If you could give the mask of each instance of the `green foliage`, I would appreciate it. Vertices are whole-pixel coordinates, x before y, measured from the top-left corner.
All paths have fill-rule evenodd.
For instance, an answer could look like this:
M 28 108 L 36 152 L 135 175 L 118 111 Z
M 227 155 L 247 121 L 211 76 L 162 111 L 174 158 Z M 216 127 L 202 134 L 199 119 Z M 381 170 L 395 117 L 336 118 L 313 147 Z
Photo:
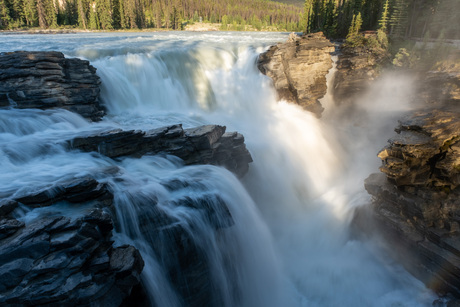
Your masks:
M 409 53 L 407 49 L 405 48 L 400 48 L 398 52 L 395 56 L 392 62 L 393 65 L 397 67 L 406 68 L 410 68 L 414 67 L 414 66 L 417 61 L 417 57 L 413 54 Z
M 365 43 L 364 36 L 360 34 L 359 33 L 362 23 L 361 13 L 358 13 L 358 15 L 354 15 L 346 38 L 345 44 L 350 47 L 356 47 L 363 46 Z
M 173 29 L 180 30 L 186 21 L 220 23 L 226 15 L 228 20 L 222 24 L 222 29 L 227 29 L 230 24 L 234 30 L 254 29 L 259 30 L 276 29 L 277 25 L 283 24 L 283 30 L 288 29 L 295 31 L 304 30 L 300 26 L 302 7 L 266 0 L 124 0 L 0 0 L 0 27 L 5 29 L 22 26 L 39 26 L 43 28 L 55 27 L 65 25 L 88 29 L 101 29 L 105 30 L 118 29 L 133 29 L 149 27 Z
M 221 30 L 225 30 L 224 31 L 228 30 L 228 24 L 229 22 L 227 14 L 226 16 L 225 14 L 222 18 L 221 26 Z

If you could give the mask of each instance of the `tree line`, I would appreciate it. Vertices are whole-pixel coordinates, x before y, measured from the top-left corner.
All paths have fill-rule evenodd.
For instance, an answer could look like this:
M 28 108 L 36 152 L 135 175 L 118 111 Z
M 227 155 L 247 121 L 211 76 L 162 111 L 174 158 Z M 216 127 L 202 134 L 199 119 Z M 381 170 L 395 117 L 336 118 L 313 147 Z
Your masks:
M 180 30 L 186 23 L 201 21 L 215 23 L 223 23 L 224 29 L 233 29 L 237 26 L 250 25 L 254 28 L 259 29 L 271 27 L 276 30 L 301 31 L 303 26 L 302 21 L 302 8 L 300 7 L 267 0 L 0 0 L 0 29 L 15 29 L 25 27 L 56 28 L 66 26 L 92 30 L 134 29 L 157 28 Z
M 460 0 L 454 0 L 305 0 L 302 20 L 305 32 L 323 31 L 330 38 L 346 38 L 354 20 L 360 19 L 360 30 L 382 30 L 392 38 L 396 39 L 419 38 L 460 38 L 460 18 L 456 15 L 460 10 Z

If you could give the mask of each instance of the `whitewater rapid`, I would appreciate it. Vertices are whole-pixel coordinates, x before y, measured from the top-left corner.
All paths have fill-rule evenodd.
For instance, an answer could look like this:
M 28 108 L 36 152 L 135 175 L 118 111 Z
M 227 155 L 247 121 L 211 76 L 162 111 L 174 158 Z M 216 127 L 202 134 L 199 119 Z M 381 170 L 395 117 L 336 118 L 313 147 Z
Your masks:
M 299 306 L 430 306 L 434 298 L 433 294 L 385 255 L 376 244 L 359 242 L 350 236 L 349 227 L 354 207 L 369 203 L 370 199 L 363 187 L 364 178 L 379 167 L 376 153 L 386 142 L 397 113 L 411 91 L 405 80 L 382 81 L 378 86 L 380 99 L 367 97 L 359 119 L 347 116 L 328 99 L 324 118 L 320 120 L 296 106 L 277 99 L 270 80 L 256 69 L 257 56 L 270 45 L 287 39 L 287 33 L 247 33 L 225 32 L 200 33 L 168 32 L 164 33 L 114 33 L 55 35 L 0 35 L 0 51 L 27 50 L 58 50 L 67 55 L 90 59 L 102 81 L 101 98 L 109 113 L 101 123 L 90 123 L 68 111 L 0 110 L 0 166 L 4 171 L 0 183 L 0 197 L 23 193 L 62 179 L 97 173 L 99 181 L 109 183 L 114 193 L 119 227 L 115 237 L 119 245 L 128 242 L 140 249 L 146 264 L 142 278 L 151 300 L 161 307 L 181 306 L 182 302 L 172 288 L 143 231 L 136 229 L 143 200 L 157 201 L 161 209 L 192 232 L 210 262 L 212 283 L 222 299 L 220 306 L 270 307 Z M 179 159 L 172 157 L 127 158 L 116 161 L 98 155 L 67 151 L 60 141 L 72 134 L 114 127 L 145 130 L 176 123 L 189 127 L 205 124 L 227 125 L 227 131 L 237 131 L 243 134 L 254 160 L 247 175 L 240 181 L 226 170 L 212 166 L 183 166 Z M 235 224 L 221 237 L 215 237 L 199 215 L 171 204 L 184 197 L 201 198 L 219 194 L 231 211 Z M 187 188 L 172 191 L 164 188 L 164 183 L 173 180 L 187 181 Z M 117 181 L 101 170 L 114 166 L 121 170 Z M 31 218 L 40 212 L 28 212 L 26 217 Z M 240 295 L 234 298 L 235 288 Z

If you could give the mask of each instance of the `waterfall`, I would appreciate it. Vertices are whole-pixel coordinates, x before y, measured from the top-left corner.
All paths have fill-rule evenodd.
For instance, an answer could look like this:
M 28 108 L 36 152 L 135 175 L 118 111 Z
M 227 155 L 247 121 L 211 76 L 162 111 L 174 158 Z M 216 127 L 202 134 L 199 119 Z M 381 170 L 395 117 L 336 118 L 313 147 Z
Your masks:
M 216 33 L 200 34 L 172 32 L 149 34 L 141 33 L 76 35 L 60 46 L 50 35 L 53 47 L 68 54 L 91 59 L 102 80 L 102 100 L 109 113 L 101 123 L 91 124 L 66 111 L 26 111 L 7 122 L 3 113 L 0 135 L 1 166 L 8 171 L 2 178 L 1 195 L 20 193 L 46 182 L 50 184 L 64 178 L 96 174 L 98 180 L 108 184 L 115 196 L 116 244 L 131 243 L 140 250 L 146 264 L 142 276 L 143 286 L 152 304 L 160 307 L 196 305 L 223 306 L 430 306 L 434 295 L 399 266 L 386 259 L 375 246 L 355 240 L 349 234 L 349 225 L 354 206 L 368 202 L 369 198 L 363 188 L 363 170 L 376 170 L 375 161 L 356 158 L 371 140 L 366 137 L 367 127 L 357 127 L 329 110 L 325 120 L 319 120 L 299 107 L 277 99 L 270 79 L 260 73 L 255 66 L 258 54 L 277 41 L 285 40 L 287 35 L 276 33 Z M 140 159 L 124 158 L 113 160 L 94 154 L 70 152 L 58 141 L 71 133 L 119 127 L 144 130 L 177 123 L 190 127 L 203 124 L 225 124 L 228 130 L 242 133 L 254 160 L 247 175 L 240 181 L 226 170 L 212 166 L 184 166 L 179 159 L 168 156 L 146 156 Z M 27 46 L 32 43 L 15 36 L 16 46 Z M 25 126 L 14 128 L 25 117 Z M 44 42 L 36 40 L 35 44 L 48 48 Z M 356 139 L 357 134 L 362 142 L 355 147 Z

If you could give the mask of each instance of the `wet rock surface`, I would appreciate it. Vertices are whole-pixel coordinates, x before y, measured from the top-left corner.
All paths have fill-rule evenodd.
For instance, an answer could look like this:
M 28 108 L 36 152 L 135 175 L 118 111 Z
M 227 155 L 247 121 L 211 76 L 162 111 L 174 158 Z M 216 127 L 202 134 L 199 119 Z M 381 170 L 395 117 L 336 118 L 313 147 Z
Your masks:
M 15 225 L 9 233 L 2 232 L 0 243 L 2 247 L 0 254 L 0 305 L 17 306 L 55 305 L 76 306 L 118 306 L 130 293 L 132 288 L 140 282 L 140 276 L 144 263 L 138 251 L 132 246 L 113 247 L 111 239 L 113 225 L 110 215 L 101 209 L 94 209 L 81 217 L 75 218 L 60 216 L 41 217 L 25 223 L 12 217 L 2 217 L 0 223 L 2 230 L 5 225 Z
M 173 155 L 182 159 L 186 165 L 197 164 L 210 164 L 224 167 L 242 177 L 248 170 L 252 158 L 244 143 L 244 137 L 236 132 L 225 132 L 226 127 L 217 125 L 208 125 L 184 130 L 180 124 L 147 131 L 134 131 L 113 130 L 84 136 L 80 136 L 68 141 L 69 146 L 73 149 L 79 149 L 83 151 L 93 151 L 112 158 L 124 156 L 141 156 L 147 154 L 154 154 L 163 153 Z
M 260 71 L 264 74 L 272 78 L 274 86 L 278 93 L 279 99 L 283 99 L 301 106 L 305 109 L 314 113 L 319 117 L 324 110 L 318 100 L 325 96 L 327 90 L 326 77 L 327 72 L 332 68 L 331 54 L 335 51 L 335 46 L 320 33 L 310 34 L 299 36 L 292 34 L 287 42 L 278 44 L 272 47 L 266 52 L 260 55 L 257 65 Z
M 46 109 L 60 107 L 79 114 L 86 118 L 93 120 L 99 120 L 105 113 L 99 102 L 100 79 L 96 74 L 96 69 L 87 61 L 75 58 L 65 58 L 61 52 L 38 52 L 19 51 L 15 52 L 0 53 L 0 106 L 10 106 L 18 108 L 33 108 Z
M 107 183 L 103 183 L 90 176 L 68 180 L 62 180 L 50 186 L 45 186 L 25 195 L 20 193 L 15 198 L 2 200 L 0 204 L 0 276 L 0 305 L 34 306 L 58 304 L 68 306 L 130 306 L 134 304 L 149 305 L 147 296 L 140 283 L 140 277 L 144 264 L 141 252 L 131 245 L 115 246 L 112 234 L 118 224 L 113 192 Z M 211 268 L 205 246 L 196 243 L 196 229 L 189 225 L 185 225 L 159 207 L 156 198 L 133 195 L 131 200 L 136 208 L 138 224 L 141 234 L 155 254 L 173 287 L 188 306 L 219 305 L 221 296 L 213 290 Z M 183 197 L 168 201 L 168 207 L 192 212 L 196 219 L 207 225 L 216 232 L 234 225 L 234 220 L 225 202 L 216 194 L 212 192 L 196 197 L 189 197 L 185 192 Z M 176 179 L 161 183 L 169 191 L 187 191 L 190 183 Z M 19 211 L 39 209 L 47 209 L 26 219 Z M 116 181 L 123 181 L 118 170 L 105 171 L 106 175 Z M 127 233 L 135 238 L 135 234 Z
M 144 266 L 142 255 L 136 247 L 129 245 L 117 246 L 112 233 L 121 226 L 116 213 L 114 182 L 123 182 L 117 166 L 107 166 L 87 172 L 83 176 L 58 179 L 2 194 L 0 201 L 0 300 L 1 306 L 129 306 L 150 304 L 140 282 L 140 275 Z M 60 52 L 16 52 L 0 54 L 0 107 L 31 108 L 63 108 L 77 113 L 91 120 L 99 120 L 104 113 L 98 102 L 100 81 L 90 63 L 77 59 L 66 59 Z M 252 159 L 244 143 L 244 137 L 236 132 L 226 132 L 224 126 L 210 125 L 184 129 L 180 124 L 147 131 L 106 130 L 74 137 L 63 141 L 65 149 L 95 152 L 113 159 L 128 156 L 137 158 L 146 155 L 165 154 L 180 157 L 186 165 L 209 164 L 223 166 L 241 177 L 246 173 Z M 132 200 L 141 208 L 138 225 L 143 235 L 149 238 L 153 252 L 164 261 L 164 269 L 174 288 L 188 306 L 219 305 L 221 297 L 214 291 L 209 261 L 204 247 L 196 244 L 189 229 L 160 209 L 155 199 L 134 195 Z M 215 192 L 196 198 L 188 197 L 185 190 L 184 197 L 172 201 L 169 205 L 191 211 L 217 233 L 233 225 L 234 221 L 225 202 Z M 187 182 L 174 181 L 161 183 L 169 191 L 187 189 Z

